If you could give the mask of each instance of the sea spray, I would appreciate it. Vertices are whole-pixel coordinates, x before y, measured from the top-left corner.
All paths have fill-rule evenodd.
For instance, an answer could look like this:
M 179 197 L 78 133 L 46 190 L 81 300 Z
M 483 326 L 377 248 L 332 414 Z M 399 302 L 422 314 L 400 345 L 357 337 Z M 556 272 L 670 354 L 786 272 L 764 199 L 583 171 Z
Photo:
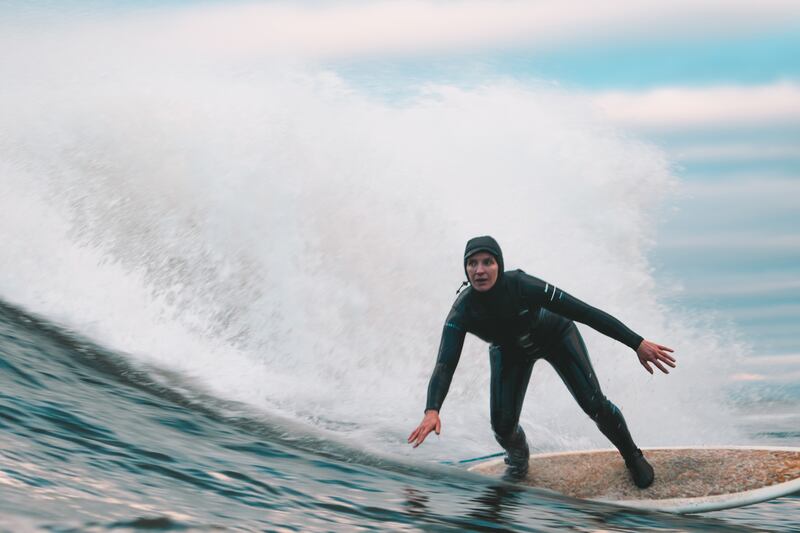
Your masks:
M 680 367 L 669 376 L 646 374 L 629 349 L 581 326 L 605 394 L 621 408 L 641 445 L 723 443 L 743 438 L 732 429 L 723 389 L 738 348 L 725 345 L 719 335 L 695 325 L 691 315 L 663 306 L 646 255 L 656 241 L 653 215 L 673 180 L 664 157 L 656 148 L 628 138 L 601 122 L 581 96 L 540 84 L 491 79 L 470 88 L 440 85 L 415 88 L 415 96 L 394 102 L 377 99 L 329 69 L 226 50 L 200 57 L 184 44 L 159 51 L 151 42 L 168 43 L 169 24 L 150 25 L 144 15 L 127 21 L 64 23 L 52 32 L 10 33 L 3 39 L 0 98 L 0 214 L 0 296 L 64 324 L 138 360 L 182 372 L 217 395 L 308 422 L 390 453 L 410 453 L 401 443 L 420 417 L 442 323 L 463 275 L 460 256 L 467 237 L 492 233 L 506 250 L 507 268 L 522 268 L 611 313 L 645 337 L 675 347 Z M 416 452 L 421 457 L 449 458 L 495 450 L 488 420 L 488 362 L 484 343 L 469 339 L 443 410 L 444 433 Z M 521 419 L 536 449 L 565 449 L 608 445 L 544 362 L 537 364 Z M 184 24 L 182 34 L 202 31 Z M 108 43 L 117 23 L 119 40 Z

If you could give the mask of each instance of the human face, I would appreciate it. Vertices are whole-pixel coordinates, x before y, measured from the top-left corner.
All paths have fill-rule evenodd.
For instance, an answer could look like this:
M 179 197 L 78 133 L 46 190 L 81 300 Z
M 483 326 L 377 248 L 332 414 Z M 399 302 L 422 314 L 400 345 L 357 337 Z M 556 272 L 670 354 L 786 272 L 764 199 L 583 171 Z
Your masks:
M 499 271 L 499 266 L 493 255 L 487 252 L 478 252 L 468 257 L 466 264 L 466 271 L 470 282 L 473 288 L 481 293 L 489 290 L 493 287 L 497 280 Z

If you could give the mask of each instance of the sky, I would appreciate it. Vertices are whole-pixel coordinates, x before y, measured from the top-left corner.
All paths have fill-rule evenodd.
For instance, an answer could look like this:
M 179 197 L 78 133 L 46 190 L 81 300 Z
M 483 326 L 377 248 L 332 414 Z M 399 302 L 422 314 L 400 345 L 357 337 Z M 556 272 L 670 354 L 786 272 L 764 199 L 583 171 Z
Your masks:
M 32 8 L 27 2 L 5 2 L 4 14 L 30 20 L 64 9 L 79 17 L 82 11 L 147 11 L 170 6 L 194 6 L 170 18 L 172 46 L 189 46 L 201 53 L 231 53 L 251 57 L 291 57 L 330 69 L 358 89 L 379 99 L 401 101 L 428 84 L 450 84 L 469 87 L 499 79 L 556 86 L 585 96 L 601 114 L 627 134 L 655 144 L 667 153 L 680 185 L 658 214 L 657 242 L 650 255 L 657 280 L 676 289 L 671 294 L 676 304 L 706 311 L 736 326 L 761 355 L 800 354 L 800 342 L 794 338 L 800 327 L 800 100 L 800 2 L 793 0 L 607 0 L 603 2 L 508 0 L 352 0 L 344 1 L 187 2 L 43 2 Z

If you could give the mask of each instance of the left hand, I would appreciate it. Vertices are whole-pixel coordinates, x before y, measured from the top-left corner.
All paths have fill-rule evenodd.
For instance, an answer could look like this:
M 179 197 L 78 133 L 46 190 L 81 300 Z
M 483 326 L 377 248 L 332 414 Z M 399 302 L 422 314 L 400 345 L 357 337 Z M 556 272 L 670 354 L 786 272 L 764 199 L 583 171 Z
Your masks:
M 654 365 L 665 374 L 670 373 L 664 365 L 676 368 L 675 358 L 669 354 L 674 351 L 667 347 L 644 339 L 640 344 L 636 351 L 639 361 L 642 365 L 649 373 L 653 374 L 654 372 L 650 364 Z

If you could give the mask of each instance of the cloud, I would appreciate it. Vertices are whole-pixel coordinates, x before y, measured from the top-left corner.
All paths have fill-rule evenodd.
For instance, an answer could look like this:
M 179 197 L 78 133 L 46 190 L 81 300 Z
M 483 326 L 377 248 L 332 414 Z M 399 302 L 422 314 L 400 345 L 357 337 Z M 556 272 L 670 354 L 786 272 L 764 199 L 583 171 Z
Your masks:
M 742 274 L 716 273 L 711 276 L 691 277 L 682 281 L 678 287 L 683 294 L 690 294 L 693 298 L 738 299 L 745 299 L 750 300 L 749 307 L 743 310 L 738 310 L 730 307 L 725 310 L 726 315 L 735 316 L 739 313 L 748 311 L 753 313 L 766 312 L 774 313 L 774 316 L 787 316 L 796 315 L 799 309 L 796 304 L 780 304 L 775 302 L 776 297 L 780 298 L 788 295 L 800 293 L 800 281 L 790 275 L 755 276 L 751 273 Z M 759 304 L 765 307 L 751 307 Z
M 723 234 L 718 233 L 708 234 L 684 235 L 670 239 L 663 240 L 660 244 L 661 248 L 700 250 L 707 254 L 716 251 L 737 251 L 750 254 L 792 252 L 800 250 L 800 234 L 789 234 L 767 235 L 751 232 L 730 232 Z M 790 284 L 783 287 L 794 288 L 798 284 Z
M 730 379 L 734 381 L 747 382 L 770 381 L 797 382 L 800 378 L 800 372 L 797 371 L 800 360 L 800 354 L 792 353 L 787 354 L 765 355 L 760 355 L 749 357 L 736 362 L 740 367 L 741 372 L 731 375 Z
M 609 0 L 593 3 L 577 0 L 553 2 L 474 0 L 444 1 L 422 0 L 382 0 L 303 4 L 284 2 L 199 7 L 177 10 L 174 20 L 167 26 L 172 44 L 179 43 L 200 49 L 248 54 L 332 58 L 402 54 L 417 54 L 517 47 L 533 50 L 547 46 L 608 40 L 667 38 L 760 31 L 790 27 L 800 21 L 800 4 L 795 0 L 671 0 Z
M 792 366 L 796 368 L 800 365 L 800 354 L 791 354 L 764 355 L 753 357 L 748 360 L 743 361 L 744 364 L 763 366 L 771 365 L 784 366 Z
M 682 194 L 693 199 L 708 202 L 713 202 L 736 206 L 741 206 L 755 202 L 762 202 L 768 199 L 780 199 L 784 200 L 769 206 L 773 210 L 778 209 L 789 210 L 793 212 L 800 212 L 800 203 L 796 199 L 800 197 L 800 180 L 793 176 L 789 177 L 771 176 L 764 172 L 756 174 L 728 174 L 724 182 L 724 186 L 719 182 L 713 180 L 699 181 L 692 181 L 682 184 Z
M 746 381 L 750 382 L 755 381 L 764 381 L 768 378 L 762 374 L 746 373 L 739 373 L 731 376 L 731 381 Z
M 685 146 L 678 148 L 673 151 L 674 156 L 682 162 L 703 161 L 726 161 L 731 162 L 754 161 L 767 161 L 791 159 L 800 160 L 800 147 L 796 144 L 766 144 L 762 142 L 755 142 L 751 143 L 711 144 L 701 144 L 693 146 Z
M 740 322 L 746 322 L 751 323 L 756 321 L 763 322 L 768 321 L 775 325 L 777 321 L 778 327 L 786 321 L 790 321 L 796 323 L 800 315 L 800 305 L 796 304 L 783 304 L 771 301 L 763 303 L 765 305 L 755 305 L 748 302 L 749 305 L 740 306 L 730 305 L 726 307 L 725 314 Z M 740 297 L 743 295 L 735 294 L 728 294 L 720 296 L 727 296 Z
M 741 86 L 723 86 L 699 88 L 677 87 L 665 87 L 639 92 L 612 91 L 600 94 L 595 97 L 596 104 L 611 120 L 625 127 L 643 130 L 666 130 L 705 129 L 725 127 L 752 127 L 785 124 L 800 124 L 800 84 L 793 82 L 779 82 L 773 84 L 749 87 Z

